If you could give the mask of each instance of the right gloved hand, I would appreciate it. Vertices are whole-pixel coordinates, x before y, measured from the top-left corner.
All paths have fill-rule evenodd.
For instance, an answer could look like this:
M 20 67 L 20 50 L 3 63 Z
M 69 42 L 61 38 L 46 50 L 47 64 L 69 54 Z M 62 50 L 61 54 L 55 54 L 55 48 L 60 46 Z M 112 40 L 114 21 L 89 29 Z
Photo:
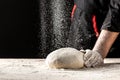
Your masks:
M 104 60 L 101 55 L 101 54 L 96 51 L 94 51 L 87 49 L 86 51 L 85 49 L 84 60 L 85 63 L 84 63 L 86 67 L 94 67 L 98 66 L 103 65 L 104 61 Z

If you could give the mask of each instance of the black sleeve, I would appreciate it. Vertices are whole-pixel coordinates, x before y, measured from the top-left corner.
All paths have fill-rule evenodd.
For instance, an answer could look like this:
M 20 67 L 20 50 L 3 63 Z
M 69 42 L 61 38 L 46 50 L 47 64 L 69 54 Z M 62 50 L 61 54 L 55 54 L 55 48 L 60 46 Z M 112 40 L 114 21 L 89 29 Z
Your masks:
M 105 20 L 101 29 L 106 29 L 110 31 L 119 32 L 120 32 L 120 0 L 111 0 L 110 2 L 109 11 Z
M 108 4 L 106 3 L 110 1 L 108 0 L 75 0 L 75 3 L 77 7 L 74 14 L 71 26 L 70 27 L 68 40 L 67 44 L 69 47 L 73 47 L 79 49 L 92 49 L 95 43 L 97 38 L 93 28 L 93 24 L 92 19 L 93 15 L 96 15 L 96 12 L 102 11 L 101 12 L 105 11 L 103 9 L 107 7 L 108 6 L 104 4 Z M 103 15 L 99 15 L 101 16 L 99 19 L 103 18 L 102 17 L 102 16 Z M 97 13 L 99 14 L 101 13 Z M 99 21 L 100 23 L 100 20 Z

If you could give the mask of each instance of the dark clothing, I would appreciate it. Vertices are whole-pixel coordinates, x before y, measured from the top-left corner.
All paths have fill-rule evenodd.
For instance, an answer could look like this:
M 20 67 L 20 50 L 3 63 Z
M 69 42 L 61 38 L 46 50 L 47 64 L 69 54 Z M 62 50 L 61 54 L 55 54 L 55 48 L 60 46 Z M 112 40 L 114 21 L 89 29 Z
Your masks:
M 103 24 L 102 29 L 106 29 L 110 31 L 116 32 L 120 32 L 120 0 L 111 0 L 110 2 L 109 11 L 105 20 Z M 116 57 L 120 57 L 120 35 L 119 35 L 115 42 L 110 50 L 109 54 L 107 55 L 109 56 Z
M 68 41 L 67 45 L 70 47 L 73 47 L 79 49 L 92 49 L 97 39 L 93 26 L 93 24 L 92 19 L 95 14 L 96 18 L 97 27 L 100 33 L 100 29 L 105 18 L 108 11 L 109 0 L 75 0 L 76 7 L 77 7 L 74 13 L 74 15 L 72 21 L 72 25 L 71 23 L 69 34 Z
M 92 20 L 93 16 L 96 16 L 96 22 L 99 33 L 102 26 L 102 29 L 107 29 L 111 31 L 120 32 L 120 21 L 119 23 L 120 15 L 120 0 L 112 0 L 110 1 L 112 2 L 108 2 L 111 0 L 79 0 L 75 0 L 76 7 L 77 7 L 74 14 L 72 21 L 72 23 L 70 27 L 68 42 L 68 46 L 73 47 L 77 49 L 92 49 L 97 39 L 93 26 L 93 24 Z M 107 57 L 120 57 L 120 36 L 119 36 L 111 48 Z M 108 12 L 108 16 L 107 14 Z M 105 18 L 105 22 L 104 20 Z
M 111 0 L 110 2 L 109 11 L 104 23 L 102 27 L 102 29 L 106 29 L 110 31 L 119 32 L 120 32 L 120 0 Z

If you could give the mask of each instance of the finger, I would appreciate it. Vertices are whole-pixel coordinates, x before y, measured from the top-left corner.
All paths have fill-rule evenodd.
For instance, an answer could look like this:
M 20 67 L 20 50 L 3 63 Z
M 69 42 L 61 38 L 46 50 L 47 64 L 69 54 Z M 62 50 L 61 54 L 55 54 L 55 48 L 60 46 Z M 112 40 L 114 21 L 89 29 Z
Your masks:
M 93 54 L 85 63 L 85 64 L 87 67 L 91 67 L 96 61 L 95 56 Z
M 92 56 L 92 52 L 90 50 L 86 50 L 86 54 L 84 56 L 84 61 L 86 61 Z
M 95 67 L 100 63 L 96 61 L 93 65 L 92 63 L 92 67 Z
M 90 64 L 85 62 L 85 67 L 90 68 L 92 66 Z
M 91 66 L 95 66 L 96 64 L 100 62 L 99 58 L 100 57 L 94 54 L 93 57 L 92 61 L 93 60 L 92 62 L 91 60 Z
M 97 62 L 93 65 L 93 67 L 97 67 L 103 65 L 103 63 Z
M 95 67 L 103 65 L 103 60 L 100 56 L 97 61 L 96 59 L 96 61 L 93 65 L 93 67 Z
M 82 49 L 81 48 L 80 52 L 85 53 L 86 53 L 86 51 Z
M 98 62 L 98 64 L 102 61 L 101 56 L 98 52 L 94 52 L 92 56 L 93 57 L 93 61 L 91 63 L 92 67 L 94 65 L 95 66 Z

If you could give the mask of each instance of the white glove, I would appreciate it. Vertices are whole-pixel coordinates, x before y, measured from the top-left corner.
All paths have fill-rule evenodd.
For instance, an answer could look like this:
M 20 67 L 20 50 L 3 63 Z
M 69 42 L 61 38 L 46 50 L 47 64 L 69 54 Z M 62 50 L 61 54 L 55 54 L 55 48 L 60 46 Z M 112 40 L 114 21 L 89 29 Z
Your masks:
M 88 49 L 84 51 L 86 51 L 86 52 L 84 56 L 84 59 L 85 63 L 84 63 L 86 67 L 94 67 L 98 66 L 103 65 L 104 61 L 104 60 L 101 55 L 101 54 L 96 51 L 93 51 Z

